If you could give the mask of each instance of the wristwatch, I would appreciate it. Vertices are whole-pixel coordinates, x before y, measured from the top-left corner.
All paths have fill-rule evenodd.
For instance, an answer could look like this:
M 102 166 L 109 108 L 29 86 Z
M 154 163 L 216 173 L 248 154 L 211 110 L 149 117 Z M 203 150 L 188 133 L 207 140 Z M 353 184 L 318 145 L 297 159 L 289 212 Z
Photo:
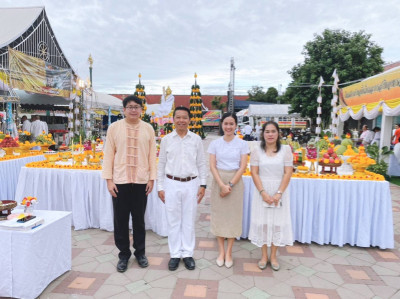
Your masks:
M 279 190 L 275 193 L 280 194 L 282 195 L 282 191 Z
M 200 185 L 201 188 L 202 186 L 205 190 L 207 187 L 207 185 Z
M 229 181 L 228 184 L 232 189 L 234 185 L 234 184 Z

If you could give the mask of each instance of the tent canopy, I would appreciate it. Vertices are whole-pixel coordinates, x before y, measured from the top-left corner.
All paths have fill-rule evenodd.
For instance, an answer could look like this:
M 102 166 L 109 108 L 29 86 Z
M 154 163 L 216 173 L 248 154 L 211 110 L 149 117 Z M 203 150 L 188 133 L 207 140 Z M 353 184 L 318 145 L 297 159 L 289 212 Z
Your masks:
M 54 106 L 69 106 L 70 100 L 60 97 L 44 95 L 45 94 L 28 93 L 22 90 L 15 90 L 16 94 L 20 99 L 20 103 L 23 105 L 35 105 L 39 109 L 53 110 Z M 113 110 L 122 111 L 123 106 L 121 100 L 113 96 L 103 93 L 95 92 L 93 97 L 88 96 L 86 99 L 92 103 L 91 108 L 98 110 L 104 109 L 106 110 L 110 108 Z
M 289 116 L 296 117 L 300 115 L 298 114 L 289 114 L 290 105 L 288 104 L 270 104 L 258 105 L 254 105 L 250 104 L 248 110 L 248 116 L 263 117 L 276 117 Z
M 374 119 L 381 113 L 387 116 L 395 116 L 400 115 L 400 67 L 395 67 L 380 74 L 373 76 L 353 85 L 343 88 L 341 95 L 341 100 L 342 106 L 339 111 L 339 116 L 342 121 L 346 121 L 350 117 L 357 120 L 363 117 L 370 119 Z
M 8 45 L 12 42 L 18 38 L 31 27 L 33 23 L 38 17 L 45 7 L 18 7 L 16 8 L 0 8 L 0 18 L 5 26 L 0 26 L 0 48 Z
M 122 101 L 118 98 L 110 95 L 108 94 L 98 92 L 94 92 L 94 96 L 92 102 L 93 109 L 94 108 L 100 108 L 107 109 L 109 108 L 122 111 L 123 107 Z
M 244 109 L 242 110 L 237 113 L 236 114 L 237 117 L 241 117 L 249 115 L 248 114 L 248 109 Z

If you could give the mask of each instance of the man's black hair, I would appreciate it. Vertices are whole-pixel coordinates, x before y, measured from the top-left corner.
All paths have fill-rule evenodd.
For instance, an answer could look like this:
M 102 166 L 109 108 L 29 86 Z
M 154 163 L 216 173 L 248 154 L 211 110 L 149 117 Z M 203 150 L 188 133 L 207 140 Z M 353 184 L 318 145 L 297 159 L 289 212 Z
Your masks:
M 142 107 L 143 107 L 143 103 L 141 99 L 140 100 L 137 96 L 131 95 L 127 97 L 123 100 L 123 107 L 126 108 L 129 102 L 134 102 L 141 106 Z
M 188 115 L 190 119 L 190 111 L 187 107 L 181 106 L 177 107 L 176 107 L 173 113 L 173 117 L 175 117 L 176 111 L 182 110 L 180 111 L 185 111 L 189 114 Z

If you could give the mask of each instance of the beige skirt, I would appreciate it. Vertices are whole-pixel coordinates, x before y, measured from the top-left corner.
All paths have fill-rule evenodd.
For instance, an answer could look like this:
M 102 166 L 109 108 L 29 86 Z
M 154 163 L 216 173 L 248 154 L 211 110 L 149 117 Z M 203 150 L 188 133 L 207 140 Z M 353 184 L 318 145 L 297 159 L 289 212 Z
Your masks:
M 228 238 L 236 238 L 241 236 L 242 232 L 243 199 L 244 185 L 242 179 L 232 188 L 232 191 L 229 195 L 222 198 L 220 196 L 220 187 L 214 178 L 213 180 L 211 190 L 211 232 L 216 236 Z M 218 169 L 219 174 L 223 182 L 227 183 L 231 180 L 236 172 L 236 170 L 227 171 Z

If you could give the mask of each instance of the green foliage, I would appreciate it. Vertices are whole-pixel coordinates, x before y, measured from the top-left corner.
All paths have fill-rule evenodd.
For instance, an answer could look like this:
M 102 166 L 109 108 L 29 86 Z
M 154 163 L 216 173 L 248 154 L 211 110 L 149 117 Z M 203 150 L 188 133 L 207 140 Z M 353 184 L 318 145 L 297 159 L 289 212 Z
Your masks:
M 30 133 L 29 135 L 24 133 L 20 133 L 22 134 L 19 134 L 19 141 L 23 143 L 27 142 L 26 141 L 30 142 L 32 140 L 32 136 Z M 0 135 L 0 139 L 2 139 L 1 137 L 1 133 Z
M 221 103 L 222 97 L 220 96 L 214 96 L 214 97 L 211 102 L 213 108 L 218 109 L 216 110 L 221 110 L 223 111 L 225 109 L 226 105 L 226 103 Z
M 158 124 L 156 122 L 152 122 L 151 124 L 155 132 L 159 131 L 158 130 Z
M 388 155 L 389 155 L 393 154 L 393 150 L 392 152 L 387 146 L 385 146 L 380 149 L 379 150 L 379 146 L 376 144 L 371 145 L 367 146 L 366 151 L 367 155 L 376 161 L 377 163 L 381 161 L 381 159 Z
M 392 152 L 387 146 L 383 146 L 380 150 L 377 144 L 374 144 L 372 145 L 367 146 L 366 151 L 369 156 L 377 162 L 375 163 L 377 164 L 368 166 L 367 170 L 382 175 L 387 179 L 388 177 L 387 173 L 388 165 L 383 159 L 385 156 L 393 154 L 393 150 Z
M 252 86 L 252 87 L 248 92 L 249 96 L 248 101 L 253 101 L 269 103 L 277 103 L 278 93 L 277 89 L 273 87 L 268 88 L 267 92 L 264 92 L 262 86 Z
M 282 104 L 290 104 L 291 102 L 291 100 L 285 92 L 284 94 L 277 97 L 277 103 Z
M 141 119 L 146 122 L 149 123 L 150 123 L 151 119 L 150 115 L 149 115 L 145 113 L 143 114 Z
M 249 98 L 246 100 L 251 101 L 265 102 L 265 92 L 263 91 L 263 87 L 259 86 L 251 86 L 253 87 L 249 90 L 248 91 Z
M 266 102 L 271 103 L 277 103 L 277 99 L 279 95 L 278 92 L 278 90 L 274 87 L 269 87 L 265 95 L 266 95 Z
M 291 98 L 292 112 L 301 113 L 301 117 L 309 117 L 316 119 L 318 90 L 317 86 L 300 88 L 290 86 L 300 86 L 306 84 L 318 84 L 321 75 L 327 83 L 333 83 L 332 72 L 336 69 L 341 82 L 347 82 L 368 77 L 383 71 L 383 61 L 381 56 L 383 49 L 374 42 L 370 40 L 371 36 L 363 31 L 353 33 L 342 30 L 333 30 L 325 29 L 321 35 L 314 34 L 314 40 L 307 42 L 302 53 L 305 58 L 304 63 L 296 64 L 289 72 L 293 80 L 289 85 L 286 91 L 286 97 Z M 331 107 L 332 91 L 330 87 L 322 87 L 322 119 L 325 124 L 329 122 Z
M 166 135 L 172 132 L 173 130 L 173 124 L 171 123 L 165 123 L 163 128 L 165 133 L 165 135 Z

